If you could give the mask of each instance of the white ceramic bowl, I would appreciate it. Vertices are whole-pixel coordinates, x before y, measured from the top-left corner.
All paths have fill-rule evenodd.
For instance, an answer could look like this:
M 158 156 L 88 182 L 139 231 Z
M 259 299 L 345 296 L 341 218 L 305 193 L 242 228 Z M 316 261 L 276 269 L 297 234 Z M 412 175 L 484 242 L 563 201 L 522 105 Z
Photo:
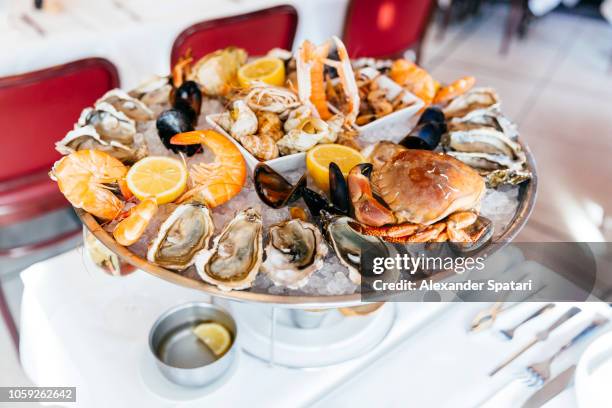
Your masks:
M 421 99 L 406 90 L 403 95 L 403 102 L 410 105 L 371 122 L 363 126 L 354 125 L 354 127 L 359 133 L 359 139 L 367 146 L 381 140 L 388 140 L 397 143 L 410 132 L 416 123 L 416 116 L 423 107 L 424 103 Z M 380 88 L 386 90 L 386 95 L 389 100 L 393 100 L 403 89 L 401 86 L 385 75 L 379 75 L 379 72 L 373 68 L 362 68 L 358 74 L 371 78 L 378 76 L 375 81 Z
M 279 157 L 275 159 L 263 162 L 271 167 L 280 174 L 284 173 L 304 167 L 306 154 L 304 153 L 298 153 Z M 242 154 L 251 173 L 252 173 L 256 165 L 261 162 L 249 152 L 236 140 L 230 135 L 217 123 L 217 120 L 222 114 L 212 114 L 206 116 L 206 121 L 218 132 L 225 136 L 236 145 Z
M 608 332 L 597 339 L 590 344 L 582 355 L 577 365 L 575 376 L 575 383 L 576 399 L 579 407 L 584 408 L 606 408 L 611 406 L 612 396 L 612 390 L 609 385 L 612 381 L 612 332 Z

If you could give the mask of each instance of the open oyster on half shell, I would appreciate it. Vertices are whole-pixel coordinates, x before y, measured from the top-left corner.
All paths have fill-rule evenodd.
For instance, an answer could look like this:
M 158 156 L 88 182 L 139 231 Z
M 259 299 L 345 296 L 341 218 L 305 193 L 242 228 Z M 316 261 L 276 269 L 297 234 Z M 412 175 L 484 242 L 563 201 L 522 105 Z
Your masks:
M 213 284 L 225 291 L 245 289 L 251 286 L 259 270 L 263 256 L 263 228 L 262 219 L 259 211 L 249 208 L 240 212 L 228 223 L 220 234 L 214 238 L 214 244 L 212 249 L 204 251 L 196 257 L 195 263 L 199 276 L 206 282 Z
M 181 271 L 192 265 L 196 256 L 200 251 L 205 250 L 214 231 L 214 226 L 210 211 L 205 205 L 194 203 L 180 204 L 175 208 L 161 225 L 157 233 L 149 246 L 147 253 L 147 260 L 163 267 L 174 270 Z
M 475 169 L 485 177 L 488 187 L 495 187 L 501 184 L 519 184 L 531 178 L 531 174 L 526 168 L 526 156 L 521 146 L 517 141 L 518 133 L 516 126 L 502 114 L 499 108 L 499 99 L 496 93 L 490 88 L 477 88 L 450 102 L 444 110 L 447 121 L 447 132 L 443 137 L 441 143 L 447 153 Z
M 306 284 L 311 274 L 323 266 L 323 260 L 328 251 L 322 235 L 316 226 L 298 219 L 293 219 L 270 227 L 269 242 L 265 249 L 266 259 L 262 266 L 262 271 L 266 273 L 275 285 L 285 286 L 291 289 L 298 289 Z

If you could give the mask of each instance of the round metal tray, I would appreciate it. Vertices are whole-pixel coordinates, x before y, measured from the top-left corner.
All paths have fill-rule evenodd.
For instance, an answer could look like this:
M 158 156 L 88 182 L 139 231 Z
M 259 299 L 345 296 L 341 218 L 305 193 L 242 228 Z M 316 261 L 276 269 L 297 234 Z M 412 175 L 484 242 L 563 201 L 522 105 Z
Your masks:
M 361 297 L 360 293 L 345 295 L 320 296 L 300 295 L 279 295 L 264 293 L 259 293 L 246 290 L 225 292 L 210 284 L 183 276 L 177 273 L 149 262 L 145 259 L 139 257 L 124 247 L 118 244 L 100 225 L 92 215 L 80 209 L 74 209 L 84 224 L 96 238 L 125 261 L 139 269 L 169 282 L 193 289 L 199 290 L 213 296 L 237 301 L 265 303 L 281 307 L 296 308 L 328 308 L 352 306 L 361 303 Z M 503 232 L 495 238 L 497 245 L 485 246 L 478 253 L 489 255 L 514 239 L 526 223 L 535 203 L 537 187 L 537 178 L 535 161 L 528 146 L 521 142 L 527 158 L 527 164 L 533 175 L 531 180 L 521 185 L 519 191 L 519 205 L 513 219 Z M 436 282 L 444 279 L 454 272 L 447 271 L 435 274 L 430 278 Z

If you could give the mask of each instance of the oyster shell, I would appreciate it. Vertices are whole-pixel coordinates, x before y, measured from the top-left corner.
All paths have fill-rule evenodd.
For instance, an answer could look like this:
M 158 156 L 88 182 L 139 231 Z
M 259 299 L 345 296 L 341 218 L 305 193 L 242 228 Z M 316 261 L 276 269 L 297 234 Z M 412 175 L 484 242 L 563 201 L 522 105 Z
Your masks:
M 443 110 L 443 112 L 447 120 L 457 117 L 462 117 L 471 112 L 482 109 L 487 109 L 499 105 L 499 97 L 494 89 L 490 88 L 478 87 L 480 88 L 475 88 L 464 94 L 452 100 Z
M 324 227 L 328 241 L 338 257 L 341 263 L 345 265 L 349 271 L 349 279 L 357 285 L 361 284 L 363 274 L 371 273 L 371 271 L 364 271 L 361 263 L 364 255 L 371 259 L 378 257 L 386 258 L 390 256 L 390 252 L 389 247 L 381 238 L 362 234 L 351 227 L 350 223 L 356 223 L 354 219 L 344 216 L 332 216 L 328 213 L 322 212 L 324 221 Z
M 192 203 L 178 205 L 161 225 L 157 234 L 149 246 L 147 253 L 147 259 L 151 262 L 166 268 L 181 271 L 193 264 L 196 254 L 200 251 L 207 248 L 209 240 L 214 230 L 214 225 L 208 208 L 204 205 Z
M 327 247 L 318 228 L 311 224 L 298 219 L 293 219 L 271 227 L 269 233 L 269 242 L 265 249 L 266 259 L 262 266 L 262 271 L 268 274 L 275 285 L 287 287 L 291 289 L 298 289 L 306 284 L 311 274 L 323 266 L 323 260 L 328 251 Z
M 114 108 L 123 113 L 130 118 L 139 121 L 146 121 L 154 119 L 154 112 L 143 102 L 131 96 L 121 89 L 112 89 L 104 94 L 96 103 L 95 106 L 105 102 L 111 104 Z
M 238 69 L 247 61 L 247 53 L 244 49 L 235 47 L 227 47 L 206 55 L 195 63 L 190 74 L 187 79 L 196 81 L 202 87 L 203 92 L 210 96 L 226 96 L 237 84 L 237 75 Z
M 214 240 L 213 248 L 198 255 L 195 263 L 198 273 L 203 280 L 214 285 L 225 291 L 245 289 L 251 286 L 259 270 L 263 255 L 263 228 L 261 214 L 252 207 L 238 213 L 234 219 L 227 224 L 223 230 Z
M 164 104 L 168 103 L 170 94 L 172 90 L 172 86 L 170 85 L 168 77 L 157 76 L 153 76 L 129 92 L 129 95 L 138 99 L 148 106 Z
M 507 156 L 513 160 L 521 162 L 521 164 L 525 162 L 525 155 L 519 143 L 514 141 L 508 137 L 502 132 L 493 127 L 483 125 L 469 122 L 462 122 L 458 123 L 452 123 L 449 128 L 449 132 L 445 135 L 442 142 L 444 146 L 449 147 L 453 150 L 463 152 L 477 152 L 491 154 L 499 154 Z
M 107 141 L 116 141 L 130 147 L 134 142 L 134 136 L 136 133 L 135 121 L 116 109 L 110 104 L 102 101 L 93 108 L 87 108 L 82 111 L 77 123 L 78 127 L 83 127 L 87 125 L 93 126 L 101 137 Z
M 90 149 L 99 150 L 107 153 L 125 163 L 132 163 L 145 156 L 145 151 L 133 149 L 116 141 L 107 141 L 103 140 L 93 126 L 88 125 L 83 127 L 77 128 L 67 133 L 60 141 L 56 142 L 55 147 L 58 152 L 64 155 L 70 154 L 76 151 Z

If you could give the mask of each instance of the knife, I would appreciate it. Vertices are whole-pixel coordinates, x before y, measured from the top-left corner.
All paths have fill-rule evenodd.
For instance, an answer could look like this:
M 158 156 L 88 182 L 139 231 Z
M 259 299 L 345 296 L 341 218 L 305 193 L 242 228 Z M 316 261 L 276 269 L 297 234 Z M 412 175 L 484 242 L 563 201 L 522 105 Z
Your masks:
M 541 388 L 528 398 L 528 399 L 522 406 L 522 408 L 538 408 L 542 406 L 547 402 L 559 394 L 569 386 L 573 379 L 576 368 L 576 365 L 574 364 L 552 379 Z
M 493 376 L 498 372 L 505 367 L 530 348 L 539 342 L 544 341 L 548 338 L 549 334 L 559 326 L 568 320 L 581 311 L 581 309 L 574 306 L 562 315 L 551 325 L 546 329 L 538 332 L 534 338 L 522 348 L 516 352 L 491 372 L 490 371 L 489 376 Z

